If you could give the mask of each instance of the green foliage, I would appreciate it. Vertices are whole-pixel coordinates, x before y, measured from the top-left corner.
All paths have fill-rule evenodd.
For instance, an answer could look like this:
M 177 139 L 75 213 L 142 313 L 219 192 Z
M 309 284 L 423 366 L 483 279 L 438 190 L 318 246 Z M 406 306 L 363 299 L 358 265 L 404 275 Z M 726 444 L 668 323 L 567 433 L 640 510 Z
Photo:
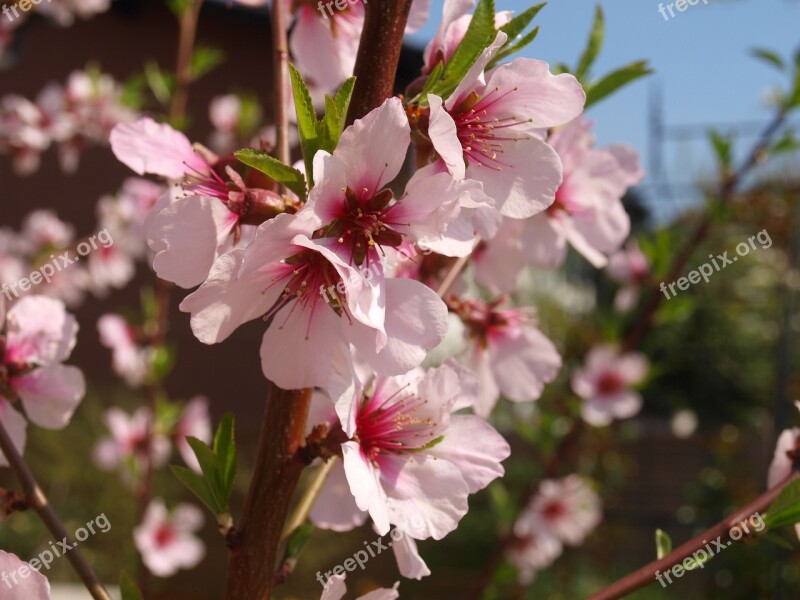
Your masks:
M 592 84 L 584 84 L 587 97 L 586 104 L 586 109 L 604 99 L 629 84 L 653 72 L 649 67 L 646 61 L 637 61 L 613 71 Z
M 198 46 L 195 50 L 192 56 L 190 68 L 192 82 L 198 80 L 218 66 L 225 60 L 224 52 L 218 49 L 206 46 Z
M 529 25 L 546 3 L 540 3 L 524 11 L 515 17 L 508 23 L 499 29 L 508 35 L 508 39 L 506 43 L 498 52 L 489 64 L 487 68 L 492 68 L 504 59 L 520 51 L 531 43 L 537 37 L 539 30 L 538 26 L 526 34 L 523 33 Z
M 721 170 L 725 172 L 729 171 L 732 166 L 733 158 L 732 150 L 733 146 L 733 140 L 732 136 L 722 134 L 713 129 L 708 132 L 709 139 Z
M 122 571 L 120 578 L 120 582 L 119 582 L 122 600 L 143 600 L 143 596 L 136 585 L 128 574 Z
M 161 105 L 166 106 L 170 102 L 176 86 L 176 79 L 173 74 L 162 70 L 157 63 L 151 61 L 145 64 L 144 71 L 145 80 L 150 90 L 155 98 Z
M 596 60 L 603 45 L 605 32 L 605 21 L 602 6 L 598 4 L 596 8 L 595 16 L 586 47 L 579 60 L 578 65 L 574 74 L 577 79 L 582 82 L 588 75 L 591 68 Z
M 339 140 L 344 127 L 355 83 L 355 78 L 348 79 L 342 86 L 335 97 L 325 94 L 325 114 L 323 119 L 319 120 L 308 88 L 300 73 L 290 64 L 290 73 L 296 110 L 299 135 L 309 188 L 313 187 L 313 159 L 318 151 L 333 152 Z
M 305 523 L 296 528 L 290 535 L 288 540 L 285 558 L 288 560 L 297 559 L 300 555 L 316 529 L 315 526 L 309 523 Z
M 660 529 L 656 529 L 655 533 L 656 553 L 657 559 L 661 559 L 668 555 L 672 550 L 673 544 L 670 536 L 664 531 Z
M 229 501 L 237 470 L 233 417 L 229 412 L 222 420 L 216 432 L 212 448 L 193 436 L 186 438 L 200 464 L 202 476 L 185 467 L 171 466 L 172 473 L 217 516 L 229 514 Z
M 422 106 L 427 106 L 427 94 L 432 93 L 443 98 L 447 98 L 453 93 L 486 48 L 490 46 L 497 34 L 495 27 L 495 6 L 493 0 L 480 0 L 467 31 L 464 37 L 450 59 L 441 69 L 435 69 L 429 77 L 422 94 L 415 100 Z
M 768 510 L 764 520 L 768 528 L 773 529 L 793 525 L 800 522 L 800 480 L 796 479 L 786 486 L 775 500 Z
M 233 153 L 239 161 L 265 174 L 279 183 L 283 184 L 302 199 L 306 198 L 306 181 L 303 173 L 292 167 L 284 164 L 264 151 L 249 149 L 244 149 Z
M 750 51 L 752 56 L 774 67 L 783 72 L 786 70 L 786 65 L 782 58 L 776 53 L 766 49 L 755 48 Z

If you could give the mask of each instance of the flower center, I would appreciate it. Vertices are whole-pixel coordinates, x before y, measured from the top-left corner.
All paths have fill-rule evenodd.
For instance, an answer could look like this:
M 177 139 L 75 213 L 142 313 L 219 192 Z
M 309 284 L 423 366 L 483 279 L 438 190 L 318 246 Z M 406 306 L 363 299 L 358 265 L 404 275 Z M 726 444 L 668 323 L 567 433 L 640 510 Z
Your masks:
M 607 371 L 602 373 L 597 382 L 597 389 L 600 394 L 604 395 L 608 395 L 616 393 L 623 389 L 624 385 L 624 381 L 622 379 L 616 372 L 611 371 Z
M 374 394 L 367 400 L 356 420 L 356 438 L 359 443 L 363 456 L 373 462 L 381 455 L 403 455 L 418 451 L 436 440 L 437 434 L 436 424 L 431 418 L 417 414 L 427 403 L 405 387 L 387 396 L 383 389 L 383 384 L 379 383 Z
M 543 516 L 549 520 L 555 520 L 565 516 L 567 512 L 564 504 L 557 500 L 553 500 L 555 501 L 548 502 L 544 507 L 542 512 Z
M 392 203 L 394 197 L 391 190 L 385 189 L 373 195 L 366 187 L 359 192 L 346 188 L 339 216 L 328 226 L 319 232 L 317 237 L 337 238 L 338 243 L 348 251 L 351 264 L 359 266 L 366 262 L 368 267 L 372 261 L 379 260 L 378 252 L 385 246 L 398 247 L 403 243 L 403 235 L 392 228 L 403 224 L 392 219 L 392 211 L 402 200 Z
M 159 526 L 154 535 L 155 544 L 160 548 L 168 547 L 176 538 L 176 533 L 174 527 L 171 525 L 166 523 Z
M 457 133 L 463 149 L 466 161 L 476 167 L 484 166 L 497 171 L 514 166 L 503 161 L 504 147 L 505 143 L 513 143 L 524 137 L 502 131 L 531 121 L 513 116 L 500 114 L 492 116 L 492 107 L 517 89 L 500 94 L 499 88 L 495 88 L 483 98 L 473 91 L 450 113 L 457 126 Z

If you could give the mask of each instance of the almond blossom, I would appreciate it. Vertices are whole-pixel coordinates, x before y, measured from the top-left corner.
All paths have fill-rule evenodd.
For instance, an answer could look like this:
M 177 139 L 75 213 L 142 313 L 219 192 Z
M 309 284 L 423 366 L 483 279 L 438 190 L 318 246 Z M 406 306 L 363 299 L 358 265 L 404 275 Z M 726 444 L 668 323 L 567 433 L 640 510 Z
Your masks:
M 369 513 L 379 534 L 386 535 L 393 524 L 413 539 L 441 539 L 455 529 L 468 508 L 468 496 L 482 489 L 504 472 L 501 463 L 511 454 L 508 444 L 489 424 L 477 416 L 451 414 L 471 403 L 473 395 L 467 374 L 449 365 L 426 372 L 418 369 L 400 377 L 377 378 L 371 386 L 357 391 L 355 399 L 346 395 L 337 402 L 336 408 L 345 435 L 350 439 L 342 444 L 344 471 L 358 509 Z
M 150 410 L 146 407 L 139 408 L 131 416 L 115 406 L 106 411 L 104 418 L 105 424 L 112 436 L 100 440 L 93 450 L 93 460 L 101 469 L 108 470 L 118 469 L 122 467 L 131 468 L 133 472 L 123 472 L 123 478 L 129 483 L 143 471 L 148 463 L 155 469 L 164 466 L 168 460 L 171 452 L 170 442 L 163 434 L 151 427 L 152 419 Z
M 116 374 L 123 378 L 128 385 L 135 388 L 143 384 L 150 370 L 150 353 L 148 349 L 140 347 L 137 342 L 134 330 L 121 315 L 107 314 L 100 317 L 97 325 L 101 344 L 112 351 L 112 366 Z
M 495 68 L 484 75 L 483 71 L 495 54 L 507 41 L 506 33 L 499 32 L 495 41 L 482 55 L 455 91 L 446 100 L 429 93 L 430 113 L 429 138 L 444 164 L 455 177 L 473 179 L 481 182 L 487 195 L 495 200 L 497 208 L 504 216 L 521 219 L 530 217 L 547 209 L 553 202 L 562 178 L 560 161 L 556 152 L 539 137 L 538 131 L 568 123 L 583 111 L 585 95 L 580 85 L 571 74 L 553 75 L 545 62 L 524 58 L 519 58 Z
M 789 477 L 795 469 L 795 465 L 800 458 L 798 452 L 800 449 L 800 427 L 795 427 L 781 432 L 776 443 L 774 454 L 768 470 L 767 487 L 772 488 L 779 484 Z M 796 533 L 800 539 L 800 522 L 794 526 Z M 795 406 L 800 410 L 800 402 L 795 402 Z
M 20 401 L 29 420 L 35 424 L 48 429 L 62 429 L 67 425 L 85 394 L 85 382 L 82 372 L 77 368 L 61 364 L 70 356 L 76 342 L 78 325 L 74 317 L 66 311 L 63 302 L 41 296 L 30 296 L 20 300 L 6 312 L 0 299 L 0 329 L 5 325 L 0 341 L 2 356 L 0 363 L 0 395 L 3 405 L 3 415 L 19 441 L 23 438 L 22 420 L 6 403 Z
M 588 353 L 584 366 L 573 374 L 571 382 L 573 391 L 583 399 L 581 413 L 584 420 L 594 426 L 606 426 L 615 419 L 623 419 L 632 417 L 640 411 L 642 404 L 642 397 L 633 388 L 644 381 L 649 367 L 648 362 L 642 354 L 632 352 L 623 354 L 611 346 L 597 346 Z
M 239 174 L 230 167 L 224 168 L 225 179 L 217 172 L 218 158 L 209 154 L 204 155 L 196 151 L 186 136 L 165 124 L 159 124 L 148 117 L 116 127 L 110 137 L 112 149 L 118 159 L 140 175 L 147 173 L 157 175 L 180 184 L 180 190 L 173 190 L 170 197 L 156 207 L 147 235 L 150 248 L 156 253 L 152 266 L 160 277 L 185 288 L 195 287 L 205 280 L 215 259 L 238 244 L 243 238 L 251 239 L 253 229 L 247 220 L 255 218 L 257 224 L 283 210 L 284 203 L 280 196 L 268 190 L 249 188 Z M 242 227 L 250 230 L 243 234 Z
M 545 384 L 553 381 L 561 366 L 561 358 L 552 342 L 533 325 L 530 317 L 531 309 L 500 309 L 506 298 L 502 297 L 488 304 L 479 300 L 459 300 L 454 298 L 449 301 L 450 308 L 461 320 L 465 326 L 468 339 L 466 365 L 478 377 L 478 389 L 474 409 L 479 416 L 486 417 L 490 414 L 501 394 L 513 402 L 523 402 L 538 399 L 541 395 Z
M 591 133 L 592 122 L 577 119 L 551 136 L 549 142 L 558 153 L 564 168 L 564 179 L 557 191 L 555 201 L 547 210 L 528 221 L 522 238 L 523 250 L 530 263 L 543 268 L 555 268 L 565 260 L 568 242 L 596 268 L 604 268 L 607 263 L 607 256 L 620 248 L 630 231 L 630 218 L 622 205 L 622 198 L 629 188 L 640 182 L 644 175 L 635 149 L 622 145 L 613 145 L 600 149 L 594 148 L 594 139 Z
M 263 316 L 268 323 L 261 349 L 262 367 L 266 377 L 285 390 L 328 385 L 336 359 L 352 360 L 349 344 L 353 344 L 373 367 L 388 374 L 404 372 L 422 362 L 426 350 L 438 344 L 446 333 L 446 307 L 434 292 L 419 282 L 403 279 L 382 280 L 371 271 L 361 272 L 330 249 L 330 240 L 312 240 L 316 219 L 310 212 L 304 211 L 295 215 L 283 214 L 262 224 L 248 250 L 237 249 L 223 255 L 216 261 L 206 282 L 182 302 L 181 310 L 192 313 L 191 325 L 196 337 L 205 344 L 223 342 L 239 325 Z M 304 369 L 294 368 L 297 356 L 304 356 Z
M 197 472 L 201 471 L 199 463 L 195 454 L 186 440 L 187 437 L 194 437 L 207 444 L 211 442 L 213 437 L 209 409 L 209 402 L 207 398 L 202 396 L 196 396 L 187 403 L 175 426 L 174 435 L 176 446 L 184 461 L 188 466 Z
M 345 580 L 345 575 L 332 575 L 327 582 L 322 593 L 320 600 L 341 600 L 345 595 L 347 591 Z M 397 589 L 399 584 L 395 584 L 395 586 L 391 589 L 382 588 L 368 593 L 360 597 L 356 600 L 395 600 L 400 597 Z
M 0 550 L 0 595 L 5 600 L 51 600 L 49 581 L 38 570 L 31 568 L 29 564 L 21 560 L 13 554 Z M 26 571 L 25 575 L 21 575 L 21 569 Z
M 170 577 L 182 569 L 193 569 L 203 560 L 206 551 L 203 543 L 195 534 L 203 527 L 204 519 L 202 511 L 191 504 L 181 504 L 169 512 L 160 498 L 151 502 L 145 513 L 143 521 L 134 531 L 134 541 L 145 565 L 157 577 Z
M 609 277 L 622 285 L 615 296 L 614 303 L 615 309 L 620 312 L 626 312 L 632 310 L 638 301 L 642 287 L 647 281 L 650 274 L 650 266 L 647 259 L 640 249 L 635 239 L 631 239 L 624 247 L 609 257 L 607 272 Z
M 509 552 L 510 561 L 517 566 L 520 572 L 520 578 L 523 583 L 529 583 L 537 571 L 549 566 L 562 552 L 562 545 L 579 546 L 588 534 L 595 529 L 602 519 L 600 498 L 580 476 L 573 474 L 559 480 L 546 480 L 541 483 L 538 492 L 517 520 L 514 526 L 515 542 Z

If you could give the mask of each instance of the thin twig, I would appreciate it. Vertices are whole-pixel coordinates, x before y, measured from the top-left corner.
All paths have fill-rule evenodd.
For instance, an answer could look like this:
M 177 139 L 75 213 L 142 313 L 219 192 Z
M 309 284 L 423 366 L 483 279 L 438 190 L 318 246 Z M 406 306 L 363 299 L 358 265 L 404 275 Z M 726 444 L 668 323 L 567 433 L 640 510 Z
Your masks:
M 192 82 L 192 57 L 194 52 L 199 16 L 203 0 L 188 0 L 179 22 L 180 31 L 176 70 L 176 89 L 170 105 L 170 119 L 173 125 L 183 127 L 187 108 L 189 89 Z
M 77 544 L 67 532 L 64 525 L 50 504 L 26 463 L 15 447 L 4 426 L 0 420 L 0 447 L 15 475 L 21 484 L 29 506 L 35 510 L 44 524 L 57 541 L 65 540 L 73 549 L 65 554 L 73 568 L 95 600 L 112 600 L 110 596 L 82 554 L 77 548 Z
M 272 3 L 271 16 L 273 52 L 274 106 L 274 123 L 276 130 L 276 157 L 285 164 L 291 164 L 291 158 L 289 142 L 289 116 L 288 112 L 289 102 L 289 61 L 287 11 L 286 3 L 275 1 Z
M 766 511 L 787 485 L 798 478 L 798 473 L 794 473 L 785 480 L 772 488 L 745 506 L 701 534 L 693 538 L 672 551 L 662 558 L 651 562 L 590 597 L 587 600 L 615 600 L 656 581 L 656 573 L 663 571 L 668 571 L 673 567 L 700 550 L 705 548 L 707 544 L 721 536 L 725 535 L 734 527 L 756 514 Z

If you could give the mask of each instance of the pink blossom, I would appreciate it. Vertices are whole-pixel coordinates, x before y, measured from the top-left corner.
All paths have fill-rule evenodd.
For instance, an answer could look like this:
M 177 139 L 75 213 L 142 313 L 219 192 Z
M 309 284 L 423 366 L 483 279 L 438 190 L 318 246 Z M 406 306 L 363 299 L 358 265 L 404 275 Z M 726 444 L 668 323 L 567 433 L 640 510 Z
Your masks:
M 115 128 L 110 137 L 112 149 L 119 160 L 141 175 L 145 173 L 155 174 L 180 183 L 181 191 L 174 192 L 169 203 L 152 218 L 147 235 L 149 245 L 156 254 L 152 265 L 159 276 L 184 288 L 194 287 L 205 280 L 215 259 L 236 245 L 242 238 L 242 229 L 251 211 L 265 209 L 273 215 L 283 209 L 283 200 L 276 194 L 266 190 L 248 188 L 239 174 L 229 167 L 225 168 L 226 180 L 215 171 L 216 157 L 207 158 L 195 150 L 186 136 L 164 124 L 159 124 L 147 117 L 131 123 L 126 123 Z
M 49 581 L 37 570 L 30 567 L 28 563 L 22 561 L 15 555 L 0 550 L 0 574 L 2 574 L 3 582 L 0 586 L 1 593 L 3 600 L 51 600 Z M 19 572 L 23 568 L 27 569 L 27 574 L 23 577 Z M 16 578 L 10 579 L 13 574 Z
M 41 296 L 29 296 L 19 300 L 5 315 L 5 309 L 0 309 L 0 328 L 5 321 L 5 333 L 0 338 L 0 348 L 3 352 L 0 367 L 0 397 L 13 401 L 20 401 L 29 420 L 42 427 L 50 429 L 62 429 L 68 424 L 75 410 L 85 394 L 85 381 L 82 373 L 78 368 L 65 366 L 61 363 L 68 359 L 75 345 L 78 328 L 75 318 L 67 313 L 62 302 Z
M 509 558 L 518 568 L 521 581 L 528 584 L 537 572 L 549 566 L 562 553 L 562 544 L 577 546 L 583 543 L 586 536 L 597 527 L 602 518 L 600 499 L 583 478 L 573 474 L 559 480 L 546 480 L 541 483 L 538 492 L 517 520 L 514 526 L 515 542 L 509 552 Z
M 481 182 L 487 195 L 494 199 L 501 214 L 514 218 L 527 218 L 545 210 L 552 204 L 561 181 L 561 164 L 555 151 L 537 136 L 537 131 L 569 122 L 582 112 L 585 96 L 577 80 L 569 74 L 553 75 L 545 62 L 521 58 L 495 68 L 484 76 L 483 70 L 507 39 L 505 33 L 499 32 L 496 40 L 484 53 L 452 95 L 446 101 L 434 95 L 427 96 L 431 106 L 429 136 L 442 161 L 457 179 L 467 177 Z
M 181 310 L 192 313 L 191 327 L 200 341 L 210 344 L 224 340 L 241 324 L 263 316 L 268 322 L 261 349 L 262 365 L 266 377 L 286 390 L 328 385 L 336 358 L 351 361 L 348 343 L 352 343 L 373 366 L 383 372 L 401 373 L 419 364 L 425 356 L 425 350 L 439 344 L 446 331 L 446 308 L 433 291 L 418 282 L 393 278 L 379 286 L 372 272 L 364 276 L 329 248 L 331 240 L 311 240 L 316 218 L 306 210 L 296 215 L 283 214 L 262 224 L 248 250 L 237 249 L 222 256 L 215 263 L 207 281 L 181 304 Z M 296 369 L 296 359 L 304 356 L 304 369 Z
M 320 600 L 341 600 L 345 595 L 347 591 L 345 583 L 345 575 L 332 575 L 328 580 L 325 586 L 322 594 Z M 397 582 L 392 589 L 381 588 L 359 597 L 357 600 L 395 600 L 400 597 L 397 589 L 399 584 Z
M 447 365 L 427 372 L 416 370 L 400 377 L 378 378 L 370 389 L 358 391 L 355 398 L 343 396 L 336 405 L 345 435 L 351 439 L 342 444 L 344 467 L 349 487 L 358 508 L 369 513 L 379 534 L 386 535 L 392 524 L 414 539 L 440 539 L 455 529 L 468 509 L 467 498 L 504 473 L 501 462 L 511 454 L 508 444 L 489 424 L 476 416 L 450 414 L 471 401 L 472 390 L 466 374 Z
M 630 219 L 622 204 L 622 198 L 628 189 L 640 181 L 644 175 L 636 151 L 629 147 L 617 145 L 596 150 L 591 132 L 592 122 L 577 119 L 551 136 L 550 143 L 558 153 L 564 166 L 564 180 L 557 190 L 555 202 L 542 214 L 536 216 L 527 223 L 523 241 L 523 249 L 529 261 L 542 268 L 554 268 L 562 263 L 566 255 L 567 243 L 571 245 L 598 269 L 607 265 L 607 256 L 620 248 L 630 231 Z
M 175 427 L 174 434 L 177 448 L 186 464 L 196 472 L 200 472 L 200 465 L 193 451 L 187 441 L 186 437 L 194 437 L 205 443 L 210 444 L 213 436 L 209 408 L 209 402 L 207 398 L 202 396 L 196 396 L 187 403 Z
M 478 376 L 478 391 L 474 409 L 477 414 L 484 417 L 489 415 L 501 395 L 516 403 L 539 399 L 546 383 L 553 381 L 561 366 L 561 359 L 553 343 L 532 324 L 530 317 L 531 309 L 499 309 L 500 305 L 505 302 L 505 298 L 500 298 L 490 304 L 477 300 L 452 300 L 449 305 L 466 326 L 468 341 L 466 366 Z
M 149 409 L 143 406 L 130 416 L 120 409 L 113 406 L 105 412 L 104 421 L 112 436 L 100 440 L 94 449 L 93 458 L 96 464 L 104 470 L 111 470 L 126 466 L 133 466 L 134 473 L 125 474 L 128 480 L 130 475 L 137 476 L 142 472 L 146 461 L 150 460 L 153 468 L 163 467 L 169 459 L 171 447 L 168 439 L 154 427 Z M 149 449 L 147 442 L 150 437 Z M 152 427 L 152 434 L 148 434 Z
M 797 427 L 785 430 L 779 435 L 776 445 L 773 458 L 769 466 L 767 482 L 767 487 L 772 488 L 779 484 L 791 475 L 794 470 L 794 465 L 797 461 L 796 455 L 800 449 L 800 428 Z M 800 524 L 796 524 L 795 528 L 796 533 L 800 539 Z M 800 402 L 795 402 L 795 406 L 800 410 Z
M 132 387 L 138 387 L 143 383 L 149 371 L 150 363 L 147 350 L 139 347 L 136 341 L 133 329 L 122 316 L 114 314 L 107 314 L 100 317 L 97 325 L 101 342 L 104 346 L 112 351 L 112 365 L 115 373 L 121 377 Z
M 599 346 L 592 349 L 587 356 L 584 367 L 573 374 L 571 382 L 573 391 L 583 399 L 582 416 L 586 422 L 597 427 L 607 425 L 614 419 L 630 418 L 640 411 L 643 398 L 632 388 L 644 382 L 649 366 L 645 357 L 638 353 L 621 354 L 615 348 L 608 346 Z
M 608 276 L 622 285 L 615 296 L 614 305 L 617 311 L 624 312 L 632 310 L 638 301 L 641 288 L 647 281 L 650 274 L 650 266 L 647 259 L 641 251 L 635 239 L 631 239 L 624 248 L 610 256 L 607 270 Z
M 51 18 L 63 27 L 72 25 L 77 17 L 85 19 L 107 11 L 111 4 L 111 0 L 48 0 L 48 2 L 37 5 L 37 11 Z
M 152 573 L 160 577 L 170 577 L 182 569 L 191 569 L 197 566 L 205 556 L 205 545 L 195 534 L 202 528 L 204 521 L 203 513 L 195 506 L 188 504 L 180 504 L 172 512 L 167 510 L 162 500 L 156 499 L 151 502 L 144 516 L 144 520 L 134 531 L 135 544 L 142 557 L 143 562 Z

